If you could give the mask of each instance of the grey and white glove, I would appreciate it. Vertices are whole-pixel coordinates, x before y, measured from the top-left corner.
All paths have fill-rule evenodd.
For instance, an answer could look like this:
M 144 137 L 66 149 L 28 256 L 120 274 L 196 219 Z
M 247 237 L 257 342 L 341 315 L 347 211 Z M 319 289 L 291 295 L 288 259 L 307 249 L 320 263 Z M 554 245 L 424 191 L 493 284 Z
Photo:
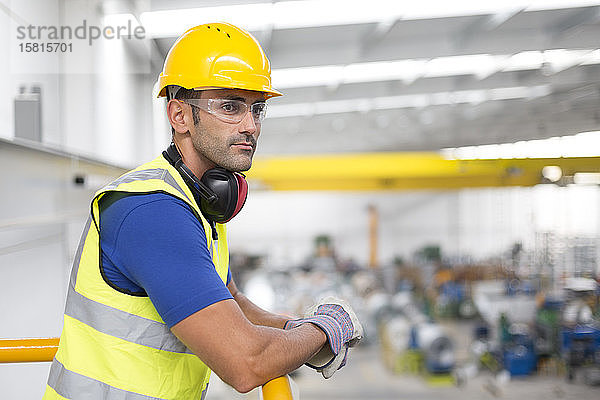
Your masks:
M 303 319 L 291 320 L 286 322 L 284 329 L 292 329 L 305 323 L 311 323 L 317 326 L 326 334 L 329 346 L 325 346 L 314 356 L 305 364 L 319 371 L 327 379 L 331 377 L 336 371 L 344 366 L 346 362 L 349 347 L 353 347 L 362 339 L 363 333 L 363 328 L 353 310 L 348 303 L 343 300 L 329 296 L 323 299 L 309 309 Z

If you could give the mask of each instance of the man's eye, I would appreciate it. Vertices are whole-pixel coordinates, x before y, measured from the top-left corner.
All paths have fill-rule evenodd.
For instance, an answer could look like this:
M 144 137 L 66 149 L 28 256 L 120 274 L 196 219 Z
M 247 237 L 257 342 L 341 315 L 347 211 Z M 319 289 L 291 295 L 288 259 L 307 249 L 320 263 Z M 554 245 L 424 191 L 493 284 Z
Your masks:
M 220 107 L 222 111 L 227 113 L 230 114 L 234 114 L 238 112 L 240 108 L 239 104 L 232 102 L 224 102 L 226 103 L 222 103 L 221 107 Z
M 265 104 L 254 104 L 253 107 L 252 111 L 254 116 L 259 116 L 264 112 L 265 108 Z

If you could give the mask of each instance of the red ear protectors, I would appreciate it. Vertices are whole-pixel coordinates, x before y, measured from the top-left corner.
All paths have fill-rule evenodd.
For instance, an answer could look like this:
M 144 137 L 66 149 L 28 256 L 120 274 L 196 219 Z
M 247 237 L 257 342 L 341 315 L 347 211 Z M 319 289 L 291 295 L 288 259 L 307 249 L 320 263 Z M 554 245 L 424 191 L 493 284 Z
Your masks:
M 230 221 L 233 217 L 239 213 L 245 203 L 248 191 L 248 185 L 242 173 L 232 172 L 220 167 L 214 168 L 205 172 L 201 179 L 198 179 L 188 167 L 183 162 L 181 157 L 174 143 L 171 143 L 167 150 L 162 153 L 166 160 L 177 169 L 192 192 L 199 207 L 205 217 L 211 221 L 219 223 L 224 223 Z

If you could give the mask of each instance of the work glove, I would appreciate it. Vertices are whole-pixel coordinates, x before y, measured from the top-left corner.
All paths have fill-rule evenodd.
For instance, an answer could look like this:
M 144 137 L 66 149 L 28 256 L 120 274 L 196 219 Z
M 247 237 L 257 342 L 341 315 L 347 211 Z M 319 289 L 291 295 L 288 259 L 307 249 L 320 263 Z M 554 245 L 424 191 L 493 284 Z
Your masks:
M 353 347 L 362 339 L 363 333 L 363 328 L 351 307 L 343 300 L 332 297 L 326 297 L 310 308 L 302 319 L 290 320 L 286 322 L 284 329 L 292 329 L 305 323 L 312 323 L 321 329 L 326 335 L 329 346 L 325 346 L 314 356 L 305 364 L 321 372 L 325 379 L 329 378 L 339 369 L 345 365 L 349 347 Z

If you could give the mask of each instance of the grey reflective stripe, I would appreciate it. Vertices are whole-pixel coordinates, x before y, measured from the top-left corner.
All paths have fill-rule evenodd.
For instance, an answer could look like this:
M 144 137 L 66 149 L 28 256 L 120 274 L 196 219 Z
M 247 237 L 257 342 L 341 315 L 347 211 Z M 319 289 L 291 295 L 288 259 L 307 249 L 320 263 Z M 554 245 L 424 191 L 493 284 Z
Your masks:
M 165 169 L 159 168 L 154 169 L 138 170 L 131 171 L 120 177 L 115 180 L 107 185 L 104 189 L 108 190 L 116 188 L 119 184 L 128 183 L 138 180 L 158 179 L 162 180 L 165 174 L 169 172 Z
M 134 181 L 156 179 L 162 180 L 166 183 L 173 187 L 185 197 L 189 199 L 189 198 L 182 189 L 168 170 L 159 168 L 155 169 L 151 169 L 135 171 L 130 172 L 105 186 L 102 190 L 112 190 L 116 188 L 121 184 L 130 183 Z
M 167 325 L 163 323 L 145 318 L 99 303 L 84 296 L 78 292 L 70 285 L 67 297 L 65 314 L 93 328 L 98 331 L 130 342 L 160 350 L 178 353 L 192 353 L 189 349 L 172 334 Z
M 166 172 L 165 177 L 164 175 L 163 179 L 165 182 L 173 187 L 177 190 L 184 196 L 189 199 L 188 197 L 182 189 L 178 184 L 175 179 L 170 173 L 169 171 L 165 170 Z
M 68 399 L 105 400 L 165 400 L 159 398 L 144 395 L 119 389 L 105 383 L 69 370 L 55 358 L 51 367 L 48 380 L 48 386 L 55 390 L 59 395 Z M 204 399 L 204 391 L 202 395 Z
M 91 216 L 89 216 L 86 223 L 81 236 L 76 253 L 73 263 L 70 278 L 70 285 L 75 285 L 80 263 L 84 245 L 87 236 L 91 225 Z

